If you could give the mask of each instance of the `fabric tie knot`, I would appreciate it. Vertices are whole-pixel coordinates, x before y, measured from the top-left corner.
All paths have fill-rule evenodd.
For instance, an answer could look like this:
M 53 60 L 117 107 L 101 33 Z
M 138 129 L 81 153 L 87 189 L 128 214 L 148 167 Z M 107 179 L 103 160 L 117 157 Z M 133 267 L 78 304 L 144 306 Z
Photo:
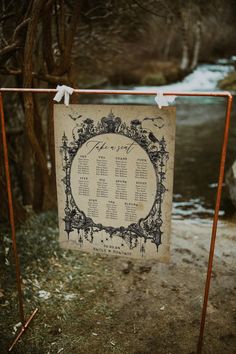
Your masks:
M 57 92 L 54 98 L 52 99 L 58 102 L 60 102 L 64 95 L 64 103 L 67 107 L 69 104 L 69 99 L 71 94 L 73 93 L 74 89 L 68 86 L 64 85 L 58 85 L 56 89 L 57 89 Z
M 162 108 L 162 106 L 167 106 L 170 104 L 168 103 L 173 103 L 175 100 L 176 96 L 171 96 L 165 95 L 164 97 L 163 92 L 157 92 L 157 95 L 155 96 L 155 100 L 159 108 Z

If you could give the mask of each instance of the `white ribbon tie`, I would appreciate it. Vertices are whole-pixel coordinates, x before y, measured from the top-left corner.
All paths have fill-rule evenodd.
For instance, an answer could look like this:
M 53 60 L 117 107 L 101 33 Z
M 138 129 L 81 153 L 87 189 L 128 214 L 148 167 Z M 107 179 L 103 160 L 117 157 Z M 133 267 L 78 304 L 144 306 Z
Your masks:
M 73 93 L 74 89 L 68 86 L 64 85 L 58 85 L 56 89 L 57 89 L 57 92 L 54 98 L 52 99 L 58 102 L 60 102 L 64 95 L 64 103 L 67 107 L 69 104 L 69 99 L 71 94 Z
M 163 107 L 161 106 L 167 106 L 170 104 L 168 103 L 173 103 L 175 100 L 176 96 L 171 96 L 165 95 L 164 97 L 163 92 L 159 91 L 161 92 L 157 92 L 157 95 L 155 96 L 155 100 L 157 104 L 160 109 Z

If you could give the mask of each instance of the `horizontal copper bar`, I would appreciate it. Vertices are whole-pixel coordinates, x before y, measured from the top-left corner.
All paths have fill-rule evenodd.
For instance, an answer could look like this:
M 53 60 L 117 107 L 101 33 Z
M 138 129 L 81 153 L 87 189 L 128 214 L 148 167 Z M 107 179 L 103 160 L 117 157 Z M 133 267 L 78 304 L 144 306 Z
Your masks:
M 110 89 L 106 90 L 94 89 L 74 89 L 74 94 L 87 94 L 110 95 L 141 95 L 152 96 L 162 92 L 157 90 L 116 90 Z M 227 91 L 209 92 L 200 91 L 192 92 L 178 91 L 174 91 L 172 92 L 163 92 L 163 95 L 176 96 L 195 96 L 218 97 L 232 97 L 231 93 Z M 58 91 L 55 89 L 43 89 L 23 88 L 0 88 L 0 92 L 6 92 L 33 93 L 55 93 Z

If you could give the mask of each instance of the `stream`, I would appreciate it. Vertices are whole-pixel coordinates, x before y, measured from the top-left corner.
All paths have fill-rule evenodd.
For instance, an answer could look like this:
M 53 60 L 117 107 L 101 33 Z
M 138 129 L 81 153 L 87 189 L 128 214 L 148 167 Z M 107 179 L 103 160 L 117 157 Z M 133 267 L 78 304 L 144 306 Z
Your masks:
M 216 193 L 224 125 L 226 106 L 226 98 L 196 97 L 184 97 L 176 99 L 175 103 L 177 110 L 177 117 L 175 157 L 174 186 L 173 209 L 173 218 L 180 219 L 191 216 L 191 218 L 208 218 L 213 216 Z M 181 82 L 163 86 L 161 88 L 162 91 L 217 91 L 217 82 L 226 76 L 234 68 L 230 65 L 212 64 L 201 64 L 189 75 Z M 155 104 L 154 98 L 150 96 L 120 96 L 106 96 L 93 98 L 93 103 L 122 104 Z M 228 148 L 227 152 L 226 169 L 228 169 L 236 158 L 236 122 L 235 118 L 236 108 L 236 104 L 234 104 L 232 114 Z M 227 216 L 228 204 L 226 189 L 224 186 L 220 213 L 221 216 Z M 133 87 L 134 90 L 145 90 L 155 89 L 155 87 L 145 87 Z M 128 87 L 119 87 L 120 90 Z

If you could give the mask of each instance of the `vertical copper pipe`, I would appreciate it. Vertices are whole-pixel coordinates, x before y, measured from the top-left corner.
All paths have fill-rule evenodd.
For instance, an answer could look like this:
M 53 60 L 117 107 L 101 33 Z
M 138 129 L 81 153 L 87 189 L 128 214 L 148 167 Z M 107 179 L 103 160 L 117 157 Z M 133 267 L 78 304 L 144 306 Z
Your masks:
M 224 135 L 222 147 L 218 185 L 216 201 L 214 216 L 212 228 L 212 232 L 210 248 L 208 263 L 207 275 L 205 284 L 205 288 L 203 305 L 201 319 L 200 329 L 198 342 L 197 349 L 197 354 L 201 354 L 202 350 L 203 338 L 204 333 L 205 323 L 209 293 L 212 271 L 213 259 L 214 253 L 218 219 L 219 215 L 220 203 L 221 199 L 222 189 L 224 174 L 226 155 L 227 149 L 229 128 L 230 124 L 230 117 L 232 106 L 232 95 L 228 95 L 227 104 L 226 118 L 225 123 Z
M 34 317 L 38 311 L 38 308 L 36 308 L 33 312 L 29 318 L 24 324 L 21 328 L 19 332 L 11 345 L 8 350 L 10 352 L 13 348 L 20 338 L 25 332 L 29 325 L 31 321 Z
M 19 260 L 16 243 L 15 226 L 14 214 L 12 198 L 11 181 L 10 176 L 10 172 L 8 156 L 7 140 L 6 137 L 5 123 L 3 107 L 3 101 L 1 93 L 0 96 L 0 109 L 2 137 L 4 157 L 5 170 L 6 176 L 7 191 L 8 199 L 9 214 L 11 229 L 12 241 L 13 251 L 15 262 L 16 278 L 17 282 L 17 286 L 19 305 L 20 318 L 23 326 L 24 326 L 24 318 L 23 299 L 21 285 L 21 280 Z

